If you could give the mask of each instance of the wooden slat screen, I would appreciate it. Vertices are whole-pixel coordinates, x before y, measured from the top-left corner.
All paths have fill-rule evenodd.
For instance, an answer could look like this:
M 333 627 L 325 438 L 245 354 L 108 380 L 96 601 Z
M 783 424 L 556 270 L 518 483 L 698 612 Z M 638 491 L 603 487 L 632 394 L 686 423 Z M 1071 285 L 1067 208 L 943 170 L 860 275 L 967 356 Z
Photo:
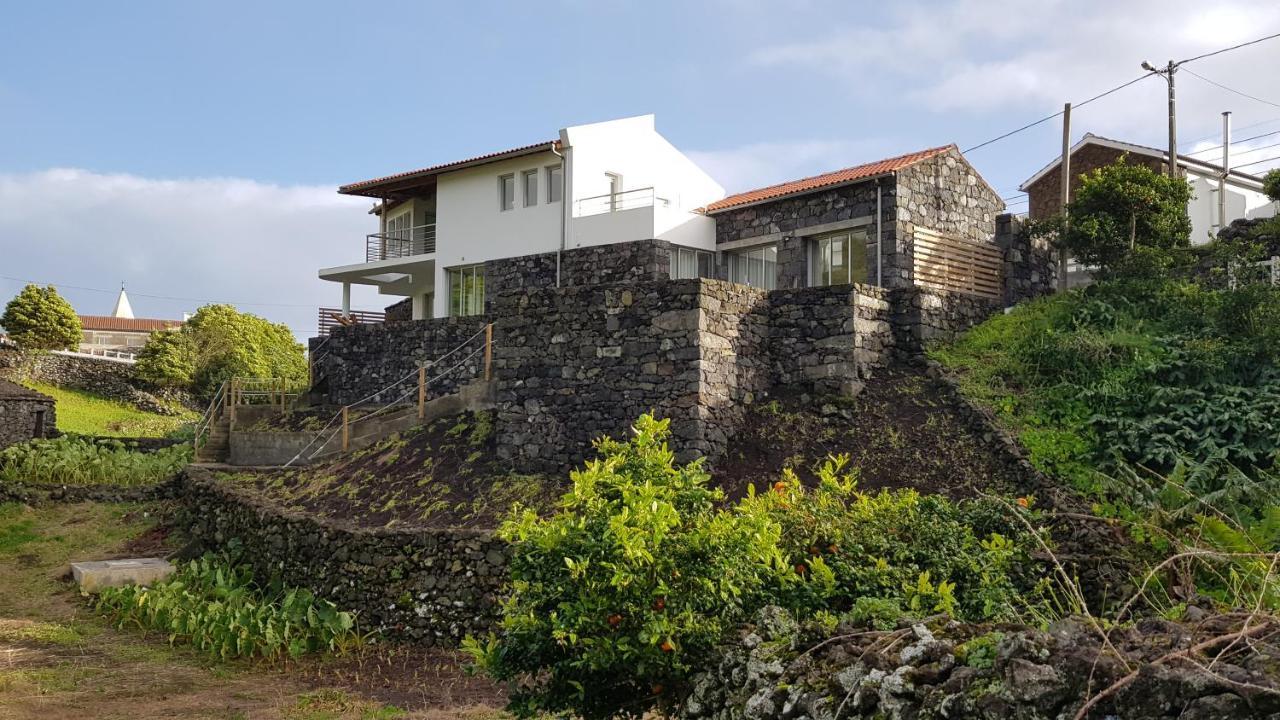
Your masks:
M 332 328 L 344 325 L 339 319 L 341 315 L 341 310 L 337 308 L 319 308 L 318 332 L 320 336 L 327 336 Z M 351 311 L 350 316 L 353 324 L 375 324 L 384 322 L 385 313 L 374 311 Z
M 916 285 L 940 290 L 962 292 L 997 299 L 1002 298 L 1002 273 L 1003 259 L 1001 251 L 996 246 L 966 241 L 923 228 L 916 228 L 914 232 L 914 260 Z

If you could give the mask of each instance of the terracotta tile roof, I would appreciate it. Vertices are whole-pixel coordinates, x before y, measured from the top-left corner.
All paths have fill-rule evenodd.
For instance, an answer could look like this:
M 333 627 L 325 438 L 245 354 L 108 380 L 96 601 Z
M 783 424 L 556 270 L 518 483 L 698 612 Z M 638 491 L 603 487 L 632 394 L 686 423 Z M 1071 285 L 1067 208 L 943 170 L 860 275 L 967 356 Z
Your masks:
M 140 332 L 148 332 L 179 327 L 183 324 L 182 321 L 172 320 L 140 318 L 119 318 L 111 316 L 97 316 L 79 315 L 83 329 L 88 330 Z
M 0 380 L 0 399 L 13 399 L 41 401 L 50 403 L 54 402 L 53 398 L 38 392 L 12 382 L 4 380 Z
M 940 154 L 956 147 L 952 145 L 937 147 L 797 180 L 739 193 L 707 205 L 703 211 L 713 213 L 740 206 L 783 197 L 886 174 Z
M 398 181 L 434 175 L 467 166 L 477 165 L 548 150 L 559 147 L 559 140 L 552 140 L 542 142 L 432 166 L 416 170 L 408 171 L 340 186 L 338 192 L 343 194 L 379 196 L 369 191 L 379 186 Z

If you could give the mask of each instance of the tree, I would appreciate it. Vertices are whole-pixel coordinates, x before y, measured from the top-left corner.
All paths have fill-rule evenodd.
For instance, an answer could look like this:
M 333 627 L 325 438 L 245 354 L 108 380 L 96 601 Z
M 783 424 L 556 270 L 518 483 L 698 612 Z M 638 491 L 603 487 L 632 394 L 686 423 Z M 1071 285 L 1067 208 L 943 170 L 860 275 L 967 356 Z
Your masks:
M 308 375 L 303 347 L 296 340 L 288 327 L 251 314 L 238 312 L 232 305 L 213 304 L 201 308 L 179 330 L 154 333 L 139 355 L 136 370 L 140 377 L 157 384 L 188 387 L 201 395 L 211 395 L 222 382 L 232 377 L 282 378 L 294 382 L 303 382 Z
M 1280 169 L 1273 169 L 1266 174 L 1263 179 L 1263 191 L 1272 201 L 1280 202 Z
M 28 284 L 8 303 L 0 322 L 16 342 L 27 349 L 65 349 L 77 347 L 82 339 L 82 325 L 72 306 L 51 286 L 42 288 L 34 284 Z
M 1152 262 L 1166 258 L 1170 249 L 1189 246 L 1191 226 L 1186 207 L 1192 196 L 1190 185 L 1180 178 L 1170 178 L 1144 166 L 1128 164 L 1126 155 L 1111 164 L 1082 175 L 1082 183 L 1067 207 L 1067 218 L 1055 218 L 1040 226 L 1039 232 L 1049 231 L 1057 235 L 1060 243 L 1082 263 L 1098 266 L 1103 275 L 1152 267 Z

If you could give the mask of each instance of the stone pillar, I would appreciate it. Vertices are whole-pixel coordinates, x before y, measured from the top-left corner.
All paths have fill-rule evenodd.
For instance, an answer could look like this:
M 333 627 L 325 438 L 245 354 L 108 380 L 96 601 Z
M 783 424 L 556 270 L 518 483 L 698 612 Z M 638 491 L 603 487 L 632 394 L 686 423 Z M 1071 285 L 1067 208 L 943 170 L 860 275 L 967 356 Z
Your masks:
M 351 294 L 351 286 L 350 282 L 343 281 L 342 286 L 342 298 L 341 313 L 344 318 L 350 316 Z
M 777 270 L 777 289 L 797 289 L 809 286 L 808 269 L 808 259 L 805 252 L 806 246 L 803 238 L 791 236 L 782 238 L 778 243 Z
M 996 243 L 1003 253 L 1002 284 L 1004 306 L 1011 306 L 1023 301 L 1051 293 L 1056 289 L 1058 271 L 1055 252 L 1046 239 L 1031 239 L 1021 218 L 1007 213 L 996 217 Z

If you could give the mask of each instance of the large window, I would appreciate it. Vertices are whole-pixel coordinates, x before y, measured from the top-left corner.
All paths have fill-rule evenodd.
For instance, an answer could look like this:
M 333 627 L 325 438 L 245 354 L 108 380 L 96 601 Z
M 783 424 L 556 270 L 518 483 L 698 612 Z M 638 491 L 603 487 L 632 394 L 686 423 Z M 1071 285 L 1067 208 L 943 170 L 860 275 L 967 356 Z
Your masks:
M 776 289 L 777 277 L 777 249 L 775 245 L 767 245 L 745 250 L 726 253 L 729 280 L 759 288 L 770 290 Z
M 499 177 L 500 210 L 504 211 L 513 210 L 515 203 L 515 176 L 511 174 L 507 174 Z
M 538 174 L 537 170 L 531 170 L 522 172 L 522 181 L 524 200 L 524 207 L 532 207 L 538 205 Z
M 812 285 L 819 286 L 866 282 L 867 266 L 867 236 L 865 231 L 860 230 L 834 234 L 812 240 L 810 247 L 810 272 Z
M 482 314 L 484 310 L 484 286 L 485 280 L 483 264 L 448 269 L 450 289 L 450 317 L 466 316 Z
M 714 253 L 697 249 L 681 247 L 672 247 L 671 279 L 677 279 L 710 278 L 714 277 Z
M 562 200 L 563 184 L 563 170 L 562 165 L 555 165 L 546 167 L 548 194 L 548 203 L 560 202 Z

